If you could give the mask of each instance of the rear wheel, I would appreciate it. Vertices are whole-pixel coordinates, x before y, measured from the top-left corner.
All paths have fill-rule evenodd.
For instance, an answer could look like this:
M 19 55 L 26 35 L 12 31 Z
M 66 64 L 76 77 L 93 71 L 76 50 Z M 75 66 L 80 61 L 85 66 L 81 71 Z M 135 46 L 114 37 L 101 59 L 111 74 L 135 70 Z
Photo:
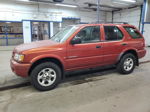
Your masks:
M 127 74 L 132 73 L 135 67 L 136 63 L 136 58 L 133 54 L 129 53 L 130 54 L 125 54 L 121 59 L 117 66 L 117 69 L 119 73 L 123 74 Z
M 56 63 L 48 62 L 44 62 L 46 63 L 42 63 L 36 66 L 32 71 L 30 76 L 32 85 L 38 90 L 43 91 L 51 90 L 52 89 L 56 87 L 60 81 L 61 79 L 61 70 L 58 65 L 54 64 Z

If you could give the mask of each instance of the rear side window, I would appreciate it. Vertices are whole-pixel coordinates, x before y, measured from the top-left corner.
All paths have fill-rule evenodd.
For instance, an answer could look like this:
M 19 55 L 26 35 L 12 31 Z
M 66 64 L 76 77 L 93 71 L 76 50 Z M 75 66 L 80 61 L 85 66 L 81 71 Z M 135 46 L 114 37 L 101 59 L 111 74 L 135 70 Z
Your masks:
M 137 29 L 130 27 L 125 27 L 127 26 L 124 27 L 125 29 L 133 39 L 142 38 L 141 34 L 137 31 Z
M 104 26 L 105 34 L 105 40 L 111 41 L 120 40 L 124 37 L 123 34 L 118 27 L 114 26 Z

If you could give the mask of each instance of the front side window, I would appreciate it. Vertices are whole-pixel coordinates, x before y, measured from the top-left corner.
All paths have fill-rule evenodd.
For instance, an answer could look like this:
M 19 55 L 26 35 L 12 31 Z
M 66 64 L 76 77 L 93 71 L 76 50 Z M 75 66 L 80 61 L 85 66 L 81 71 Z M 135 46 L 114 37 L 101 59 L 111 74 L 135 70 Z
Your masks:
M 142 38 L 141 34 L 137 31 L 137 29 L 130 27 L 124 26 L 125 29 L 133 39 L 140 38 Z
M 118 27 L 114 26 L 104 26 L 105 34 L 105 40 L 111 41 L 120 40 L 123 38 L 123 34 L 119 29 Z
M 84 28 L 74 37 L 76 38 L 80 38 L 81 39 L 81 43 L 88 43 L 99 42 L 100 40 L 100 26 L 89 26 Z

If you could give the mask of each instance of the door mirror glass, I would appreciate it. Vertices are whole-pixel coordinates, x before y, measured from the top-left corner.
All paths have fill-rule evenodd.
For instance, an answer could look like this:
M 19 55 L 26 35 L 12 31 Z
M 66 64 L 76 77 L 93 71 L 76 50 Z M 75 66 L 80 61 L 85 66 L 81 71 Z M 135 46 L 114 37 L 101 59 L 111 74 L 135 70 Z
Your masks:
M 71 41 L 72 46 L 73 45 L 76 44 L 80 44 L 81 42 L 81 38 L 76 36 L 77 37 L 74 37 Z

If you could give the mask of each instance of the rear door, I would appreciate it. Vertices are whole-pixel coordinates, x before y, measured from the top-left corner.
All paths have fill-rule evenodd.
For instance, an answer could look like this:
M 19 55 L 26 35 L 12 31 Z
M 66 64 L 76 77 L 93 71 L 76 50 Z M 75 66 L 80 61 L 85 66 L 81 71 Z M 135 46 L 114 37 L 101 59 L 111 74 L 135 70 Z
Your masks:
M 116 63 L 119 56 L 123 50 L 126 46 L 127 44 L 126 45 L 125 40 L 124 36 L 125 37 L 122 30 L 120 26 L 105 25 L 103 26 L 104 32 L 104 39 L 105 39 L 103 43 L 103 48 L 104 62 L 106 65 L 110 64 L 114 64 Z
M 100 26 L 98 25 L 94 26 L 87 26 L 81 29 L 74 38 L 81 38 L 81 41 L 83 41 L 79 44 L 75 44 L 73 45 L 69 43 L 67 47 L 67 61 L 66 59 L 67 65 L 67 69 L 73 69 L 84 68 L 98 65 L 102 64 L 103 59 L 102 55 L 102 51 L 101 47 L 102 47 L 101 39 Z

